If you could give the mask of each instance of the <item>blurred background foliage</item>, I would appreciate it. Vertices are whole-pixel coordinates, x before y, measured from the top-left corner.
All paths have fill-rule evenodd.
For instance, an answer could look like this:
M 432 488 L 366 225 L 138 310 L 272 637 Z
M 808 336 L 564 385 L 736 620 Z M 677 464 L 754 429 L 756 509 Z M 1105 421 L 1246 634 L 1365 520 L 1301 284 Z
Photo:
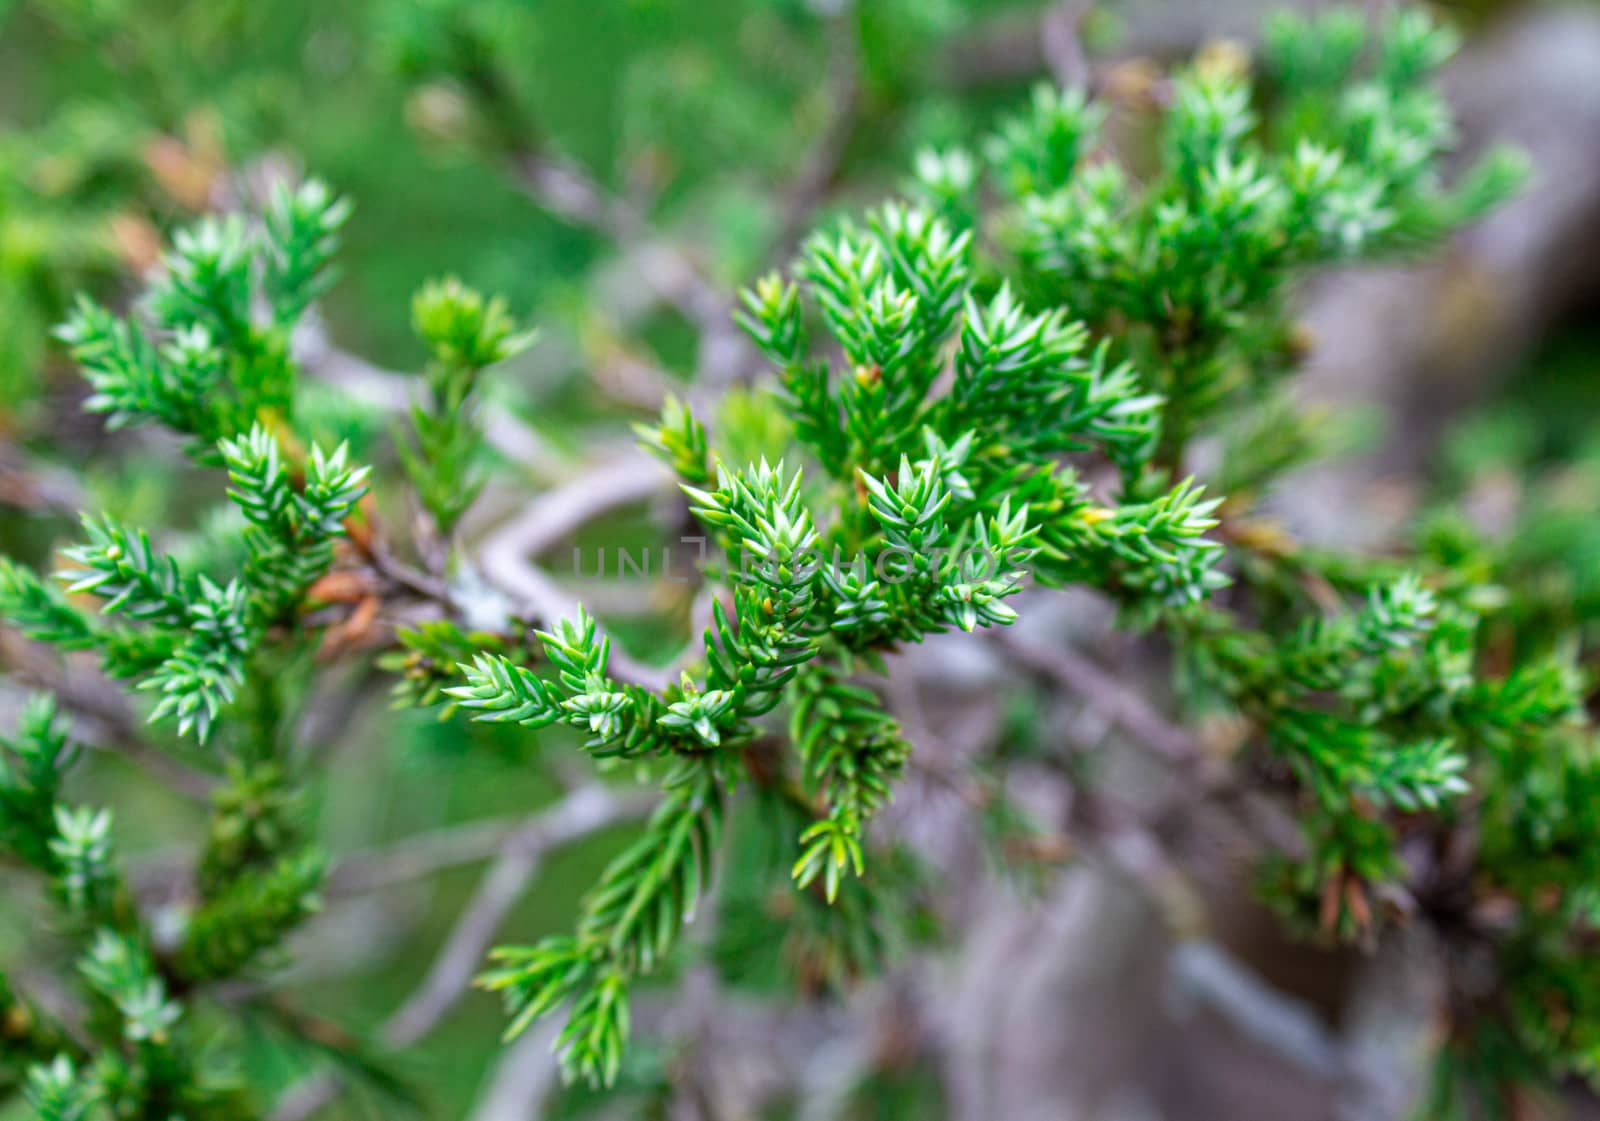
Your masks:
M 314 171 L 361 203 L 349 232 L 345 279 L 328 310 L 341 340 L 394 364 L 416 359 L 406 311 L 416 278 L 448 270 L 535 313 L 584 301 L 584 278 L 598 251 L 593 239 L 538 211 L 511 183 L 484 172 L 508 145 L 539 146 L 570 155 L 611 187 L 651 200 L 652 210 L 692 229 L 712 274 L 730 283 L 748 276 L 774 233 L 773 190 L 826 119 L 827 20 L 800 0 L 673 2 L 666 0 L 554 0 L 536 5 L 444 2 L 224 3 L 65 3 L 8 5 L 0 58 L 0 92 L 8 122 L 5 170 L 7 300 L 33 302 L 33 324 L 48 323 L 73 278 L 104 276 L 120 260 L 139 265 L 158 242 L 144 221 L 163 227 L 215 201 L 216 176 L 272 153 Z M 888 0 L 858 12 L 864 112 L 851 162 L 864 170 L 904 167 L 920 143 L 965 134 L 974 106 L 954 96 L 928 97 L 927 51 L 992 9 L 1017 6 L 1016 0 Z M 24 364 L 14 357 L 6 366 L 7 385 L 25 385 Z

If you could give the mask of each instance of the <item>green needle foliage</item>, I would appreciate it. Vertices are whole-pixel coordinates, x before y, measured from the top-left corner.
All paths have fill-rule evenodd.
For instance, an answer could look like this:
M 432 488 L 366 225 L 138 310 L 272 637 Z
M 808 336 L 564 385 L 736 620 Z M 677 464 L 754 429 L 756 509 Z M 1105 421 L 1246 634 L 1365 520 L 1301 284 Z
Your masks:
M 484 655 L 465 667 L 467 682 L 448 691 L 478 718 L 540 728 L 559 722 L 578 728 L 594 756 L 661 761 L 667 797 L 638 843 L 614 861 L 586 901 L 577 935 L 499 954 L 503 964 L 484 983 L 506 994 L 515 1016 L 514 1031 L 571 997 L 573 1011 L 560 1043 L 567 1070 L 601 1082 L 614 1079 L 628 1027 L 627 984 L 665 959 L 704 889 L 723 808 L 739 776 L 739 749 L 761 736 L 760 719 L 787 702 L 798 716 L 837 714 L 827 738 L 805 735 L 805 778 L 817 820 L 803 835 L 794 874 L 800 889 L 820 878 L 830 900 L 845 876 L 862 874 L 865 823 L 888 798 L 888 782 L 904 762 L 908 748 L 874 694 L 847 679 L 855 661 L 932 632 L 1007 623 L 1014 617 L 1002 601 L 1019 589 L 1015 569 L 1029 554 L 1026 510 L 967 525 L 963 535 L 949 526 L 944 460 L 933 454 L 915 469 L 903 458 L 895 486 L 863 473 L 859 486 L 873 497 L 859 513 L 879 525 L 871 559 L 882 580 L 868 577 L 864 557 L 855 572 L 837 572 L 821 551 L 823 536 L 802 493 L 801 474 L 762 462 L 738 472 L 691 463 L 691 473 L 711 489 L 684 486 L 695 512 L 721 546 L 734 610 L 716 604 L 702 671 L 657 694 L 608 676 L 609 644 L 586 615 L 539 636 L 554 677 L 543 677 L 501 655 Z M 689 412 L 675 404 L 667 410 L 679 430 L 657 429 L 648 441 L 674 459 L 678 449 L 704 447 L 705 435 Z M 834 538 L 855 530 L 841 523 L 829 530 Z
M 518 331 L 502 299 L 486 299 L 452 278 L 425 286 L 413 300 L 413 320 L 417 333 L 429 347 L 431 360 L 426 373 L 426 399 L 411 410 L 413 438 L 398 444 L 405 468 L 419 500 L 441 533 L 447 537 L 460 517 L 471 505 L 487 480 L 483 470 L 484 432 L 477 418 L 476 392 L 483 369 L 511 358 L 533 343 L 533 333 Z
M 14 1086 L 20 1062 L 27 1062 L 24 1097 L 39 1116 L 72 1118 L 189 1116 L 220 1119 L 252 1116 L 231 1080 L 197 1062 L 199 1051 L 186 1031 L 186 1005 L 171 994 L 184 975 L 163 962 L 149 926 L 137 912 L 115 854 L 112 813 L 63 802 L 60 781 L 77 753 L 60 729 L 49 697 L 37 697 L 28 705 L 14 739 L 5 746 L 9 759 L 0 776 L 0 838 L 6 855 L 21 859 L 49 879 L 67 934 L 79 944 L 77 974 L 88 1003 L 87 1033 L 71 1032 L 0 985 L 6 1018 L 6 1053 L 0 1065 L 0 1087 Z M 279 927 L 270 937 L 275 942 L 287 927 Z
M 241 436 L 257 423 L 283 423 L 292 416 L 295 372 L 289 353 L 290 333 L 311 301 L 332 282 L 328 264 L 351 208 L 315 179 L 294 191 L 280 185 L 271 198 L 259 231 L 251 231 L 240 218 L 208 219 L 178 233 L 146 298 L 148 324 L 119 317 L 84 297 L 58 332 L 95 390 L 85 407 L 108 415 L 111 427 L 157 423 L 192 437 L 190 448 L 197 457 L 214 463 L 219 440 Z
M 157 933 L 117 868 L 111 812 L 62 801 L 71 749 L 47 698 L 30 703 L 0 756 L 0 849 L 48 881 L 77 961 L 84 1030 L 53 1023 L 0 977 L 0 1088 L 19 1091 L 41 1118 L 251 1118 L 256 1105 L 200 1057 L 191 1013 L 218 985 L 272 965 L 286 935 L 314 912 L 325 863 L 299 823 L 302 759 L 292 735 L 317 647 L 349 641 L 324 577 L 361 576 L 361 596 L 421 599 L 437 614 L 400 629 L 379 664 L 397 672 L 399 701 L 574 739 L 599 766 L 653 779 L 661 801 L 583 899 L 572 933 L 498 950 L 482 984 L 504 995 L 512 1034 L 565 1009 L 557 1044 L 567 1075 L 611 1086 L 624 1068 L 634 989 L 681 960 L 686 925 L 711 896 L 720 851 L 734 850 L 716 953 L 764 942 L 807 990 L 848 981 L 925 932 L 926 872 L 873 828 L 915 752 L 880 693 L 887 656 L 936 634 L 1003 627 L 1015 621 L 1025 583 L 1093 590 L 1170 651 L 1182 706 L 1232 715 L 1235 773 L 1295 812 L 1299 843 L 1262 854 L 1261 892 L 1298 932 L 1370 945 L 1393 920 L 1428 919 L 1465 949 L 1432 1108 L 1441 1117 L 1500 1105 L 1508 1087 L 1596 1073 L 1600 996 L 1591 950 L 1600 885 L 1600 773 L 1576 643 L 1528 635 L 1539 593 L 1518 586 L 1514 564 L 1458 524 L 1427 525 L 1411 556 L 1374 558 L 1301 545 L 1256 506 L 1319 442 L 1285 391 L 1305 345 L 1290 311 L 1297 281 L 1317 265 L 1422 252 L 1506 197 L 1521 179 L 1518 159 L 1496 152 L 1449 182 L 1438 169 L 1454 135 L 1432 77 L 1455 41 L 1411 9 L 1378 24 L 1344 11 L 1273 22 L 1260 69 L 1219 51 L 1178 72 L 1144 130 L 1151 166 L 1131 171 L 1100 137 L 1104 108 L 1082 91 L 1042 88 L 979 145 L 920 154 L 907 195 L 812 235 L 793 262 L 742 292 L 737 315 L 775 383 L 737 394 L 713 431 L 677 399 L 638 435 L 675 472 L 707 542 L 711 621 L 665 687 L 634 680 L 591 615 L 487 622 L 460 522 L 487 479 L 482 375 L 530 343 L 503 304 L 449 279 L 423 288 L 412 309 L 429 360 L 395 457 L 426 522 L 409 568 L 359 511 L 369 471 L 306 438 L 291 333 L 323 290 L 347 206 L 318 183 L 276 193 L 258 224 L 217 218 L 180 233 L 134 317 L 84 301 L 61 331 L 111 426 L 156 425 L 175 433 L 225 496 L 227 546 L 195 559 L 169 535 L 90 516 L 59 583 L 0 561 L 0 612 L 28 638 L 93 655 L 220 775 L 189 901 Z M 989 830 L 1016 840 L 1030 832 L 981 765 L 974 779 Z M 471 69 L 491 101 L 499 70 L 473 66 L 476 39 L 424 68 Z M 781 429 L 785 446 L 766 458 L 717 452 L 765 445 Z M 1467 860 L 1419 862 L 1415 853 L 1460 850 Z
M 130 531 L 109 517 L 84 519 L 89 541 L 65 553 L 76 567 L 63 573 L 68 593 L 90 593 L 100 599 L 103 614 L 124 616 L 142 626 L 135 630 L 95 631 L 92 623 L 81 624 L 102 653 L 109 673 L 142 677 L 139 687 L 159 696 L 151 719 L 175 718 L 180 734 L 192 731 L 205 742 L 221 709 L 235 700 L 267 638 L 333 560 L 333 540 L 365 489 L 366 469 L 350 467 L 344 446 L 329 456 L 313 447 L 301 490 L 292 485 L 275 438 L 259 423 L 238 441 L 220 440 L 218 449 L 229 470 L 230 497 L 246 521 L 244 570 L 222 585 L 203 572 L 185 573 L 174 558 L 157 553 L 145 531 Z M 24 626 L 30 637 L 52 642 L 55 617 L 67 618 L 72 605 L 51 596 L 36 576 L 8 568 L 16 587 L 13 600 L 50 602 L 40 626 Z
M 859 671 L 928 633 L 1005 624 L 1024 568 L 1042 585 L 1086 585 L 1114 597 L 1130 625 L 1159 628 L 1171 638 L 1185 691 L 1199 705 L 1225 705 L 1253 729 L 1239 751 L 1284 769 L 1297 793 L 1301 850 L 1269 855 L 1262 889 L 1296 926 L 1327 937 L 1370 940 L 1388 916 L 1429 906 L 1400 857 L 1400 830 L 1456 828 L 1469 805 L 1486 835 L 1478 873 L 1531 901 L 1534 888 L 1489 854 L 1528 848 L 1487 839 L 1497 828 L 1527 829 L 1523 800 L 1534 766 L 1508 745 L 1572 736 L 1580 698 L 1569 674 L 1518 665 L 1509 675 L 1486 671 L 1485 636 L 1492 626 L 1492 595 L 1423 554 L 1410 571 L 1356 557 L 1316 555 L 1251 520 L 1251 500 L 1316 445 L 1281 393 L 1302 349 L 1287 297 L 1307 268 L 1340 260 L 1415 252 L 1504 199 L 1521 179 L 1520 161 L 1497 152 L 1448 185 L 1436 170 L 1452 139 L 1448 113 L 1429 80 L 1454 38 L 1408 10 L 1369 34 L 1347 13 L 1275 21 L 1257 86 L 1225 55 L 1180 72 L 1155 131 L 1160 169 L 1137 180 L 1100 150 L 1098 105 L 1078 91 L 1039 90 L 982 148 L 988 168 L 958 149 L 918 159 L 913 196 L 812 237 L 793 271 L 767 276 L 743 295 L 739 320 L 775 370 L 801 456 L 820 467 L 820 482 L 762 463 L 737 471 L 710 454 L 702 425 L 676 402 L 641 436 L 682 476 L 694 511 L 726 553 L 717 574 L 734 607 L 719 606 L 707 638 L 704 681 L 688 676 L 658 697 L 604 678 L 604 645 L 587 620 L 546 640 L 555 682 L 506 660 L 478 659 L 454 695 L 483 719 L 579 724 L 595 755 L 671 756 L 668 803 L 637 846 L 618 858 L 592 893 L 576 937 L 503 952 L 487 984 L 505 993 L 520 1031 L 530 1020 L 571 1001 L 560 1046 L 570 1073 L 610 1081 L 627 1025 L 629 977 L 650 969 L 701 894 L 706 841 L 731 791 L 740 745 L 767 744 L 772 724 L 756 722 L 774 707 L 788 710 L 792 759 L 744 747 L 744 776 L 809 808 L 793 866 L 796 889 L 817 885 L 829 901 L 873 865 L 866 823 L 891 795 L 911 748 Z M 1494 939 L 1509 954 L 1538 954 L 1547 980 L 1508 965 L 1501 982 L 1583 992 L 1561 973 L 1586 923 L 1576 896 L 1523 922 L 1541 928 Z M 1521 1070 L 1585 1068 L 1582 1009 L 1568 1009 L 1560 1029 L 1520 1029 Z M 1238 446 L 1237 432 L 1257 433 L 1222 475 L 1242 486 L 1226 509 L 1185 471 L 1196 438 L 1216 434 Z M 1586 815 L 1581 783 L 1560 766 L 1559 791 L 1540 804 L 1561 819 Z
M 349 208 L 315 180 L 296 191 L 277 189 L 258 234 L 248 233 L 242 221 L 209 219 L 179 234 L 147 296 L 150 323 L 120 317 L 84 300 L 60 333 L 95 390 L 85 407 L 110 414 L 111 426 L 156 423 L 190 437 L 189 450 L 200 462 L 226 466 L 232 487 L 227 494 L 245 520 L 243 569 L 225 580 L 185 568 L 156 549 L 145 530 L 127 528 L 110 516 L 84 517 L 88 541 L 67 551 L 66 592 L 99 598 L 101 615 L 125 618 L 130 627 L 86 618 L 36 576 L 6 562 L 0 584 L 4 612 L 32 638 L 71 649 L 95 649 L 112 675 L 136 678 L 159 698 L 151 719 L 174 718 L 180 731 L 206 740 L 220 711 L 235 700 L 271 631 L 285 624 L 305 592 L 330 567 L 334 540 L 365 489 L 367 469 L 351 466 L 344 446 L 329 454 L 314 446 L 296 482 L 273 430 L 292 421 L 296 371 L 289 357 L 289 331 L 328 281 L 328 260 Z M 256 303 L 267 306 L 266 320 L 257 322 Z
M 0 610 L 25 636 L 64 650 L 96 653 L 107 674 L 135 682 L 136 695 L 150 697 L 149 718 L 205 745 L 221 763 L 210 825 L 187 908 L 157 924 L 140 912 L 116 862 L 112 812 L 65 802 L 61 779 L 75 757 L 48 695 L 32 700 L 0 756 L 0 850 L 44 875 L 80 956 L 78 972 L 88 1012 L 85 1032 L 68 1033 L 7 991 L 8 1022 L 19 1035 L 3 1069 L 41 1116 L 99 1118 L 248 1118 L 258 1109 L 190 1033 L 188 1007 L 213 982 L 238 980 L 267 965 L 285 936 L 315 911 L 326 862 L 298 823 L 299 786 L 287 733 L 307 690 L 299 672 L 321 636 L 308 620 L 312 587 L 334 565 L 336 545 L 365 490 L 369 469 L 352 465 L 347 448 L 305 447 L 292 428 L 296 371 L 289 357 L 289 331 L 327 282 L 329 258 L 347 207 L 316 183 L 275 194 L 258 233 L 235 221 L 208 221 L 180 235 L 145 300 L 150 320 L 123 319 L 85 302 L 62 332 L 96 390 L 87 407 L 112 414 L 111 424 L 156 423 L 190 439 L 187 449 L 199 463 L 224 470 L 233 544 L 221 561 L 181 559 L 110 515 L 84 517 L 85 541 L 64 551 L 68 566 L 54 582 L 7 558 L 0 562 Z M 12 1052 L 35 1065 L 12 1070 Z

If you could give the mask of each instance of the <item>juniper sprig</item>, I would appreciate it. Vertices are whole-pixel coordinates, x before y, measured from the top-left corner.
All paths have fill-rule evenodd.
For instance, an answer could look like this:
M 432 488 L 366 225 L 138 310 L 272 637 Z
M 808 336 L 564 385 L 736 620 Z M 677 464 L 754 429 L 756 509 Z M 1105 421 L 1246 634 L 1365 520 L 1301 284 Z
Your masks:
M 237 547 L 226 551 L 232 572 L 163 548 L 151 534 L 106 515 L 84 517 L 85 541 L 62 552 L 67 564 L 55 584 L 7 558 L 0 568 L 0 611 L 28 637 L 66 651 L 93 652 L 112 677 L 136 679 L 136 695 L 152 695 L 151 722 L 171 723 L 226 761 L 190 903 L 158 924 L 143 913 L 117 862 L 111 810 L 66 802 L 62 777 L 76 756 L 48 695 L 30 702 L 0 761 L 0 848 L 44 875 L 78 949 L 88 1028 L 70 1037 L 40 1017 L 27 1032 L 37 1062 L 27 1071 L 27 1095 L 40 1114 L 73 1117 L 244 1118 L 255 1114 L 231 1074 L 211 1069 L 188 1026 L 188 1004 L 209 985 L 255 972 L 314 909 L 326 861 L 304 835 L 294 808 L 300 777 L 293 774 L 277 693 L 286 688 L 283 668 L 315 647 L 316 629 L 307 623 L 312 588 L 334 565 L 336 546 L 366 489 L 369 469 L 351 464 L 348 448 L 305 447 L 291 429 L 297 370 L 289 355 L 290 331 L 327 282 L 328 262 L 348 208 L 317 183 L 277 191 L 259 233 L 236 221 L 207 221 L 179 234 L 147 296 L 148 323 L 83 302 L 61 333 L 95 390 L 86 407 L 111 414 L 111 425 L 160 424 L 185 437 L 194 460 L 227 470 L 226 502 Z
M 1417 252 L 1505 198 L 1520 177 L 1516 158 L 1497 152 L 1451 186 L 1435 170 L 1450 141 L 1448 114 L 1429 77 L 1450 51 L 1450 35 L 1404 11 L 1371 37 L 1345 14 L 1274 23 L 1262 69 L 1278 111 L 1264 119 L 1246 69 L 1222 53 L 1179 73 L 1161 123 L 1161 168 L 1136 182 L 1100 145 L 1101 107 L 1079 91 L 1042 90 L 982 147 L 998 206 L 985 206 L 983 160 L 957 148 L 919 157 L 911 197 L 812 238 L 789 278 L 774 272 L 744 292 L 738 320 L 772 366 L 796 442 L 822 471 L 810 484 L 763 463 L 739 472 L 715 460 L 703 426 L 676 401 L 641 436 L 682 478 L 694 509 L 726 553 L 716 571 L 734 606 L 718 605 L 706 644 L 707 677 L 654 698 L 569 670 L 558 687 L 511 662 L 475 662 L 457 697 L 492 720 L 588 722 L 591 750 L 686 757 L 705 775 L 726 776 L 765 710 L 787 707 L 795 760 L 752 769 L 755 784 L 794 788 L 813 811 L 793 867 L 799 889 L 817 881 L 829 901 L 872 864 L 867 822 L 889 796 L 910 748 L 872 689 L 855 678 L 885 651 L 945 628 L 1009 623 L 1022 569 L 1042 585 L 1086 585 L 1114 598 L 1131 624 L 1157 627 L 1173 641 L 1189 699 L 1234 708 L 1254 731 L 1243 750 L 1282 761 L 1300 792 L 1304 851 L 1269 859 L 1263 889 L 1297 923 L 1331 936 L 1372 939 L 1387 902 L 1409 892 L 1397 825 L 1422 814 L 1443 831 L 1504 762 L 1484 746 L 1503 738 L 1557 734 L 1545 709 L 1521 715 L 1487 700 L 1509 685 L 1483 667 L 1484 605 L 1421 556 L 1411 574 L 1364 558 L 1313 554 L 1290 543 L 1262 551 L 1224 524 L 1224 506 L 1185 472 L 1197 438 L 1254 430 L 1249 485 L 1258 494 L 1315 443 L 1278 391 L 1299 354 L 1289 302 L 1296 278 L 1318 263 Z M 572 997 L 561 1045 L 569 1071 L 609 1082 L 626 1029 L 626 979 L 666 944 L 654 929 L 625 954 L 609 927 L 606 942 L 583 937 L 505 953 L 489 984 L 508 993 L 517 1030 Z M 676 851 L 657 838 L 614 863 L 587 906 L 604 909 L 677 875 L 640 856 Z M 949 559 L 967 550 L 992 562 L 974 575 Z M 1250 513 L 1244 500 L 1225 511 L 1243 529 Z M 1529 1035 L 1558 1069 L 1573 1062 Z M 794 559 L 821 558 L 810 579 Z M 705 857 L 694 847 L 696 894 Z M 1552 708 L 1575 712 L 1570 692 Z

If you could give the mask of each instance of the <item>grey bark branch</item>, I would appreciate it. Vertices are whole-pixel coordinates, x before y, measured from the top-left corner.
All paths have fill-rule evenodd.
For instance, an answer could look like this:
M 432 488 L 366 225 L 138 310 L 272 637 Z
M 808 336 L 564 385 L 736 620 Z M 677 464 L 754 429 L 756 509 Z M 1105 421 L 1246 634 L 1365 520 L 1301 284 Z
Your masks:
M 529 614 L 547 623 L 575 615 L 578 601 L 535 563 L 535 557 L 571 535 L 576 529 L 610 512 L 666 492 L 672 481 L 662 467 L 643 453 L 631 451 L 598 466 L 575 481 L 539 496 L 520 514 L 491 532 L 481 544 L 480 563 L 485 579 L 511 596 Z M 639 662 L 613 646 L 610 665 L 617 677 L 658 690 L 672 680 L 668 671 Z
M 218 783 L 216 778 L 173 757 L 146 740 L 144 724 L 119 690 L 94 673 L 87 675 L 59 666 L 54 659 L 23 641 L 0 635 L 0 662 L 17 680 L 54 694 L 73 723 L 73 738 L 87 746 L 118 755 L 148 771 L 169 788 L 195 801 L 207 801 Z
M 503 920 L 523 895 L 548 852 L 614 825 L 644 815 L 652 803 L 652 799 L 623 799 L 602 786 L 592 785 L 577 789 L 505 840 L 497 859 L 440 950 L 422 983 L 383 1027 L 381 1036 L 389 1046 L 399 1048 L 415 1042 L 431 1031 L 466 992 Z
M 469 1121 L 537 1121 L 543 1106 L 558 1084 L 559 1068 L 553 1049 L 560 1026 L 558 1021 L 550 1020 L 537 1025 L 511 1044 L 501 1055 L 495 1064 L 487 1086 L 470 1116 Z
M 749 349 L 732 323 L 732 301 L 704 275 L 703 269 L 684 245 L 661 235 L 644 213 L 627 200 L 608 191 L 578 165 L 529 153 L 516 160 L 517 182 L 531 199 L 550 212 L 610 239 L 627 255 L 631 275 L 697 327 L 700 337 L 696 381 L 702 384 L 727 384 L 749 360 Z
M 508 831 L 502 822 L 485 823 L 414 840 L 382 852 L 360 855 L 331 876 L 332 891 L 346 893 L 431 874 L 449 866 L 481 857 L 490 846 L 499 856 L 446 940 L 420 985 L 377 1031 L 387 1047 L 398 1049 L 414 1044 L 431 1032 L 465 994 L 504 918 L 526 892 L 547 853 L 647 813 L 654 799 L 593 784 L 575 789 L 558 802 Z M 342 1079 L 327 1071 L 309 1077 L 287 1090 L 270 1113 L 270 1121 L 305 1121 L 336 1101 L 343 1088 Z
M 444 871 L 499 855 L 511 844 L 537 847 L 543 852 L 566 841 L 587 826 L 599 828 L 645 817 L 657 801 L 653 794 L 643 791 L 607 791 L 603 805 L 592 805 L 593 799 L 575 804 L 569 800 L 533 816 L 504 817 L 470 822 L 415 836 L 385 847 L 354 853 L 340 861 L 331 874 L 325 892 L 333 896 L 356 894 L 423 879 Z
M 1079 697 L 1121 730 L 1174 762 L 1192 762 L 1199 754 L 1199 744 L 1191 732 L 1172 721 L 1142 697 L 1129 684 L 1071 647 L 1047 645 L 1003 629 L 993 633 L 991 640 L 1027 671 L 1044 677 L 1066 688 L 1070 694 Z

